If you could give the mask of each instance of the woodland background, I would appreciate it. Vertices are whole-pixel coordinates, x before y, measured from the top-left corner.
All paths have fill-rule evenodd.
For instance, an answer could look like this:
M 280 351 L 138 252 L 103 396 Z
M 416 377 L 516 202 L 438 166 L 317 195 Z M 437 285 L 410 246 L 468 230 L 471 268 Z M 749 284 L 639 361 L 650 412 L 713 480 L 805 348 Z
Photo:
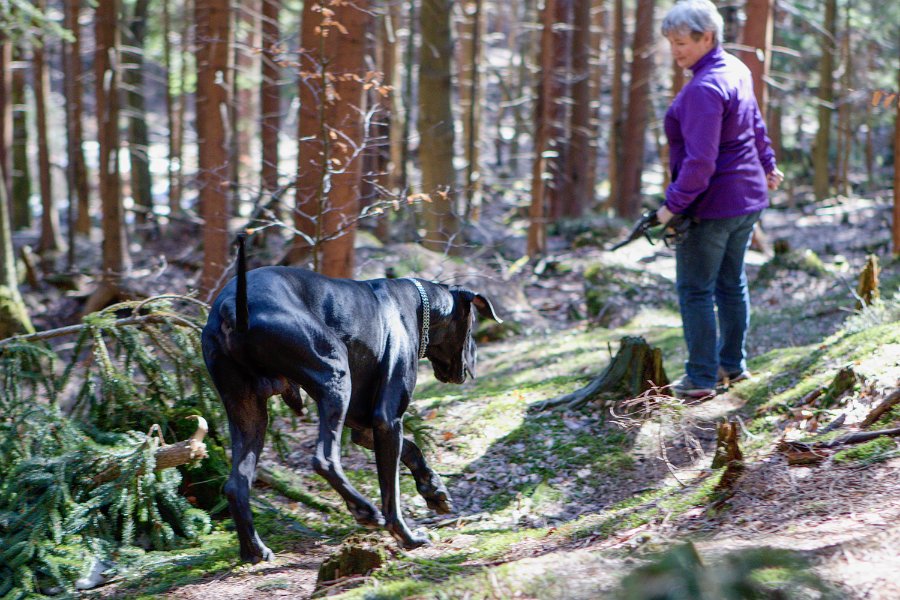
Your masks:
M 674 66 L 658 25 L 670 2 L 610 0 L 422 1 L 410 2 L 168 0 L 10 1 L 0 4 L 0 150 L 0 475 L 0 593 L 68 592 L 91 570 L 124 584 L 178 563 L 177 552 L 200 539 L 211 549 L 196 568 L 198 578 L 221 571 L 228 555 L 221 488 L 227 468 L 225 420 L 202 366 L 197 337 L 207 304 L 232 274 L 232 240 L 238 231 L 251 230 L 251 263 L 304 265 L 337 277 L 420 276 L 475 285 L 499 299 L 510 317 L 506 329 L 481 332 L 482 341 L 509 338 L 487 352 L 490 375 L 464 394 L 483 397 L 475 412 L 523 421 L 517 430 L 497 429 L 482 441 L 456 413 L 457 400 L 428 383 L 406 426 L 423 438 L 440 433 L 444 461 L 458 470 L 451 491 L 462 494 L 488 461 L 477 452 L 489 446 L 507 460 L 521 444 L 536 465 L 546 459 L 530 443 L 535 422 L 548 431 L 547 449 L 576 434 L 559 477 L 504 462 L 491 497 L 472 491 L 463 523 L 515 522 L 510 531 L 472 532 L 475 550 L 391 558 L 382 580 L 433 582 L 493 572 L 489 561 L 513 562 L 529 537 L 547 534 L 546 555 L 622 537 L 607 524 L 628 511 L 635 527 L 672 528 L 681 514 L 714 503 L 712 481 L 723 473 L 701 469 L 687 502 L 632 454 L 634 439 L 606 423 L 606 401 L 529 422 L 523 408 L 582 383 L 601 348 L 635 332 L 664 350 L 666 368 L 679 369 L 678 325 L 671 322 L 670 257 L 641 241 L 617 258 L 603 251 L 645 208 L 658 206 L 669 176 L 662 116 L 687 76 Z M 717 2 L 726 22 L 725 47 L 749 64 L 785 183 L 756 238 L 751 270 L 762 296 L 757 369 L 772 376 L 720 398 L 720 415 L 743 414 L 753 435 L 810 434 L 849 405 L 877 405 L 896 383 L 890 349 L 897 344 L 896 255 L 900 250 L 900 97 L 900 5 L 863 0 Z M 295 556 L 316 556 L 314 571 L 330 546 L 353 534 L 326 496 L 290 456 L 290 448 L 304 443 L 305 425 L 273 403 L 272 443 L 279 455 L 264 484 L 319 514 L 306 520 L 266 502 L 274 532 L 288 523 L 303 541 Z M 585 469 L 610 475 L 627 464 L 656 496 L 631 484 L 637 508 L 592 504 L 569 489 Z M 191 437 L 189 414 L 208 418 L 207 457 L 198 468 L 157 470 L 155 424 L 169 441 Z M 854 373 L 853 393 L 806 397 L 834 377 L 838 358 L 811 348 L 849 343 L 842 358 L 884 355 L 886 363 Z M 869 257 L 881 261 L 883 300 L 847 282 Z M 312 592 L 312 583 L 299 578 L 260 592 Z M 896 470 L 896 448 L 879 441 L 880 469 Z M 662 497 L 677 504 L 662 521 L 648 514 Z M 628 503 L 603 477 L 588 488 Z M 660 431 L 694 427 L 668 417 Z M 520 360 L 521 374 L 504 362 L 503 352 Z M 889 412 L 880 425 L 896 426 L 898 415 Z

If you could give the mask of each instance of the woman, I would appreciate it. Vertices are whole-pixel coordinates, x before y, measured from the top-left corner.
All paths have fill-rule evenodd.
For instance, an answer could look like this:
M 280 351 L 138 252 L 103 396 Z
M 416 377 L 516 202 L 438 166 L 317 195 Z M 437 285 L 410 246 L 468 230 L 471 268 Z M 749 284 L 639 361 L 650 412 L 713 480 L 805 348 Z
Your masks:
M 657 214 L 661 223 L 667 223 L 674 214 L 687 215 L 695 221 L 676 249 L 676 282 L 688 355 L 684 376 L 672 386 L 676 395 L 697 398 L 714 395 L 717 383 L 738 381 L 750 375 L 746 369 L 745 340 L 749 322 L 749 298 L 743 262 L 753 228 L 768 203 L 767 189 L 775 190 L 784 178 L 778 169 L 753 91 L 751 74 L 744 64 L 721 48 L 723 20 L 710 0 L 688 0 L 676 3 L 662 23 L 662 34 L 668 39 L 678 67 L 691 70 L 693 76 L 673 101 L 665 117 L 665 130 L 669 141 L 672 182 L 666 190 L 666 201 Z

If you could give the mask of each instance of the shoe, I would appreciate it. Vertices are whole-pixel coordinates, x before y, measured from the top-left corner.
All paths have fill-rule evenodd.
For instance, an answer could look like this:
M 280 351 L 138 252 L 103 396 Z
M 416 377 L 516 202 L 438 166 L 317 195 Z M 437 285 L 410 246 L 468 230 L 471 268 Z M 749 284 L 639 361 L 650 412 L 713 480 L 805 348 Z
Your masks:
M 685 375 L 671 385 L 671 389 L 676 397 L 696 399 L 715 396 L 716 392 L 714 388 L 706 388 L 695 385 L 687 375 Z
M 720 366 L 718 369 L 717 380 L 717 386 L 728 386 L 735 383 L 749 379 L 751 376 L 751 372 L 745 369 L 741 370 L 727 371 Z

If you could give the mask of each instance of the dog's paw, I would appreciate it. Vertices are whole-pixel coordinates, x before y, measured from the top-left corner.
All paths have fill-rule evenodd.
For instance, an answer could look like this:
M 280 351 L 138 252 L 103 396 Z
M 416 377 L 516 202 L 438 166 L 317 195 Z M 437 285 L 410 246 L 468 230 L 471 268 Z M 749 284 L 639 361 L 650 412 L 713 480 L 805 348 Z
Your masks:
M 392 535 L 396 539 L 399 546 L 406 551 L 425 546 L 430 546 L 432 543 L 430 538 L 422 532 L 418 531 L 415 533 L 408 533 L 404 534 L 400 532 L 396 533 L 392 531 Z
M 275 560 L 275 555 L 267 546 L 260 544 L 251 550 L 246 552 L 242 551 L 241 554 L 241 558 L 244 562 L 248 562 L 252 564 L 256 564 L 262 561 L 266 561 L 267 562 Z
M 356 508 L 350 508 L 351 514 L 358 524 L 368 529 L 379 529 L 385 527 L 385 520 L 379 511 L 372 506 Z
M 427 507 L 438 514 L 449 514 L 455 511 L 454 510 L 452 500 L 447 493 L 437 494 L 429 498 L 425 498 Z

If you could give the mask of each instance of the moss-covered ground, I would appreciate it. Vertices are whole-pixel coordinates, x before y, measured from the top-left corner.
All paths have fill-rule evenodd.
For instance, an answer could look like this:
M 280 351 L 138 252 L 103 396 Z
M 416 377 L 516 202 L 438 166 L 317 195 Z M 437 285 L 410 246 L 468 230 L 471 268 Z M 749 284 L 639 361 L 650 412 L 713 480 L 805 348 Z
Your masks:
M 761 482 L 768 478 L 797 478 L 801 488 L 837 469 L 896 469 L 897 443 L 888 437 L 838 453 L 823 466 L 790 472 L 773 449 L 783 435 L 811 438 L 798 404 L 810 391 L 828 383 L 841 366 L 853 364 L 871 386 L 856 390 L 838 406 L 820 410 L 819 420 L 875 398 L 875 390 L 896 385 L 900 323 L 892 321 L 853 330 L 845 326 L 839 307 L 851 306 L 845 289 L 832 285 L 813 301 L 759 306 L 753 320 L 756 352 L 749 365 L 755 376 L 701 406 L 682 407 L 665 419 L 649 416 L 636 428 L 624 429 L 606 404 L 592 403 L 575 412 L 534 410 L 544 400 L 582 387 L 605 367 L 623 335 L 640 335 L 662 350 L 670 379 L 680 374 L 684 354 L 677 314 L 664 304 L 640 313 L 616 330 L 579 326 L 548 332 L 533 332 L 480 347 L 479 378 L 458 387 L 437 383 L 423 362 L 413 407 L 436 442 L 426 453 L 451 490 L 458 512 L 447 518 L 429 513 L 408 474 L 401 475 L 404 508 L 409 519 L 430 532 L 432 546 L 409 552 L 398 551 L 386 533 L 366 533 L 392 552 L 387 564 L 366 576 L 352 578 L 327 590 L 341 598 L 432 598 L 601 597 L 612 592 L 619 577 L 652 554 L 688 536 L 714 545 L 731 534 L 767 530 L 747 506 L 768 502 L 783 503 L 784 530 L 797 531 L 802 506 L 811 514 L 831 506 L 826 498 L 794 503 L 790 493 L 767 495 Z M 193 597 L 194 590 L 216 590 L 219 582 L 252 582 L 253 597 L 310 595 L 317 565 L 348 537 L 362 534 L 345 513 L 322 512 L 261 487 L 253 491 L 255 516 L 262 537 L 279 557 L 273 565 L 240 566 L 236 538 L 227 519 L 195 545 L 170 553 L 142 553 L 123 557 L 115 593 L 121 597 Z M 747 477 L 730 498 L 715 489 L 722 471 L 710 469 L 714 422 L 725 417 L 741 419 Z M 294 447 L 283 462 L 310 493 L 340 506 L 338 496 L 308 468 L 315 424 L 305 423 L 288 432 Z M 379 498 L 371 452 L 346 448 L 344 464 L 353 484 L 370 497 Z M 830 319 L 815 335 L 796 337 L 796 322 Z M 900 414 L 897 409 L 881 418 L 876 427 L 898 427 Z M 885 265 L 886 289 L 897 284 L 897 263 Z

